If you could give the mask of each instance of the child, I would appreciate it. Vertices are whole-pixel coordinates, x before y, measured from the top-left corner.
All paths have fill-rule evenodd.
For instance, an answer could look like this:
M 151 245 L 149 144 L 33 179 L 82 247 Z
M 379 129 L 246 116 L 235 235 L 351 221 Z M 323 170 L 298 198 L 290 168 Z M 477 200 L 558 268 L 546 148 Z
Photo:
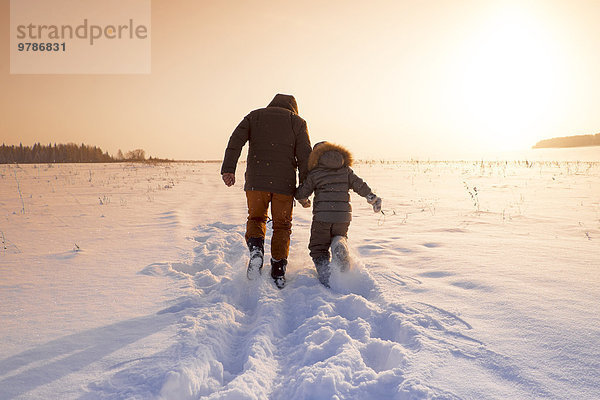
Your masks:
M 307 209 L 312 204 L 308 198 L 314 190 L 313 218 L 309 246 L 310 253 L 318 273 L 319 280 L 324 286 L 329 287 L 329 259 L 330 255 L 329 250 L 332 241 L 345 240 L 351 219 L 351 210 L 349 189 L 353 189 L 358 194 L 365 197 L 376 213 L 381 211 L 382 200 L 374 194 L 366 183 L 354 173 L 350 167 L 353 161 L 350 152 L 343 147 L 327 142 L 319 142 L 313 148 L 308 160 L 308 176 L 297 190 L 294 197 Z M 347 258 L 347 251 L 344 246 L 340 254 L 341 258 Z

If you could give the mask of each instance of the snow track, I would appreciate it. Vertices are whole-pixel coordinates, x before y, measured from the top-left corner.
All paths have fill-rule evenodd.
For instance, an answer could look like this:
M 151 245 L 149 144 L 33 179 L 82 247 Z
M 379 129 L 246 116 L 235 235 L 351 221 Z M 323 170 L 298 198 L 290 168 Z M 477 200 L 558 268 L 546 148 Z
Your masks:
M 345 273 L 333 272 L 331 290 L 324 288 L 318 281 L 310 265 L 292 265 L 288 271 L 289 283 L 283 290 L 277 289 L 270 278 L 267 263 L 259 280 L 249 282 L 244 275 L 247 258 L 242 226 L 218 223 L 197 227 L 193 261 L 188 264 L 175 263 L 153 264 L 142 270 L 143 274 L 160 275 L 183 282 L 186 294 L 164 312 L 177 313 L 181 319 L 177 345 L 149 361 L 152 366 L 142 361 L 119 375 L 131 377 L 122 382 L 129 386 L 133 376 L 147 377 L 148 371 L 157 368 L 156 360 L 170 360 L 159 366 L 162 370 L 144 392 L 158 399 L 293 399 L 319 398 L 401 399 L 424 398 L 450 399 L 461 398 L 451 391 L 424 382 L 435 366 L 444 364 L 449 356 L 478 360 L 471 368 L 487 370 L 480 362 L 497 364 L 499 356 L 487 350 L 481 341 L 469 336 L 470 324 L 452 313 L 425 303 L 406 305 L 387 302 L 379 289 L 377 277 L 400 284 L 420 284 L 420 280 L 391 272 L 370 274 L 364 266 L 354 258 L 351 270 Z M 121 394 L 127 389 L 112 382 L 104 384 L 103 393 Z M 503 360 L 505 370 L 511 370 L 510 362 Z

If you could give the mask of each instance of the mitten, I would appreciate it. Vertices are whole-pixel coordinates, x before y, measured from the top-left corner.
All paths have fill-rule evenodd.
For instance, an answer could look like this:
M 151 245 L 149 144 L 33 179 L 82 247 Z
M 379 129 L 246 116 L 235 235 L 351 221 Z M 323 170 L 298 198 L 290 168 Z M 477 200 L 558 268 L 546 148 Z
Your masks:
M 373 193 L 367 195 L 367 202 L 374 207 L 373 208 L 373 209 L 375 213 L 379 213 L 381 211 L 382 203 L 382 199 Z
M 298 202 L 305 208 L 309 208 L 311 206 L 311 202 L 310 199 L 306 198 L 304 199 L 298 199 Z

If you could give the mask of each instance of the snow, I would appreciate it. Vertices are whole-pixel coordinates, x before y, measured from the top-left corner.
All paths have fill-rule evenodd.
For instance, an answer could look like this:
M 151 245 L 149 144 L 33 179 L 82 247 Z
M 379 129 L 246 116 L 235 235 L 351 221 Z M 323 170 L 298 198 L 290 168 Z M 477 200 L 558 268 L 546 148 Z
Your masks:
M 457 399 L 483 398 L 490 399 L 597 399 L 600 395 L 600 162 L 394 162 L 362 162 L 353 168 L 383 199 L 383 214 L 375 214 L 364 199 L 353 194 L 353 219 L 349 232 L 351 268 L 343 273 L 334 265 L 330 290 L 319 284 L 307 248 L 312 211 L 296 206 L 286 288 L 278 290 L 269 276 L 269 239 L 262 275 L 252 282 L 245 277 L 248 252 L 244 242 L 246 207 L 242 186 L 244 165 L 239 165 L 236 186 L 228 189 L 220 180 L 218 163 L 11 165 L 0 165 L 0 299 L 0 399 Z

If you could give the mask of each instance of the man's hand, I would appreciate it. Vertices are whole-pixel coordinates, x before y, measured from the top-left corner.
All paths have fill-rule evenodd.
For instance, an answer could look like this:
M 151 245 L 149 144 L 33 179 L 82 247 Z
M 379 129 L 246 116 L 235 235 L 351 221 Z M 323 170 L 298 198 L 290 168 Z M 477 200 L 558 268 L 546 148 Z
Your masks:
M 222 178 L 226 186 L 230 187 L 230 186 L 234 185 L 235 181 L 235 174 L 233 173 L 223 173 L 222 176 Z
M 304 199 L 299 199 L 298 202 L 305 208 L 309 208 L 311 206 L 311 202 L 310 199 L 306 198 Z

